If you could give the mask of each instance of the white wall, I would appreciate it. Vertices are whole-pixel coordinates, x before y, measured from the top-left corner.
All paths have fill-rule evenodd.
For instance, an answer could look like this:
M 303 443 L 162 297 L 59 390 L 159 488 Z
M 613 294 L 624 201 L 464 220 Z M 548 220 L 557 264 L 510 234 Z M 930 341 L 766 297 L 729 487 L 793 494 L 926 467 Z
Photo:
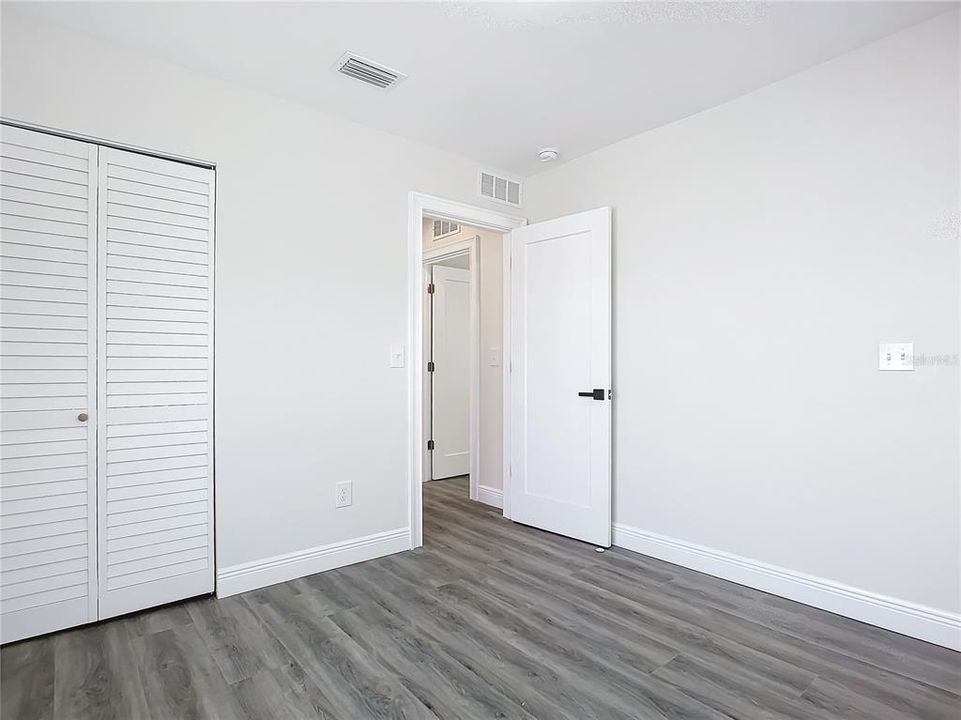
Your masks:
M 503 483 L 503 260 L 504 234 L 462 224 L 460 232 L 434 242 L 431 235 L 432 221 L 425 218 L 423 230 L 425 251 L 478 236 L 480 299 L 480 426 L 479 499 L 486 502 L 503 502 L 498 496 L 502 493 Z M 491 348 L 496 349 L 499 361 L 497 366 L 490 365 L 489 358 Z
M 219 571 L 293 552 L 298 560 L 279 572 L 252 573 L 229 586 L 233 590 L 313 569 L 331 558 L 297 553 L 350 539 L 404 528 L 408 525 L 406 370 L 388 368 L 389 343 L 406 341 L 407 192 L 415 190 L 478 204 L 474 162 L 209 78 L 141 55 L 21 18 L 4 6 L 2 34 L 2 113 L 6 117 L 217 162 L 216 335 L 216 540 Z M 353 479 L 353 507 L 334 510 L 334 482 Z
M 632 138 L 527 180 L 526 202 L 532 221 L 604 205 L 614 206 L 615 380 L 615 522 L 646 536 L 652 533 L 947 612 L 961 611 L 959 484 L 959 82 L 958 15 L 953 12 L 701 114 Z M 877 343 L 913 340 L 917 353 L 953 355 L 950 367 L 919 367 L 912 373 L 880 373 L 877 366 Z

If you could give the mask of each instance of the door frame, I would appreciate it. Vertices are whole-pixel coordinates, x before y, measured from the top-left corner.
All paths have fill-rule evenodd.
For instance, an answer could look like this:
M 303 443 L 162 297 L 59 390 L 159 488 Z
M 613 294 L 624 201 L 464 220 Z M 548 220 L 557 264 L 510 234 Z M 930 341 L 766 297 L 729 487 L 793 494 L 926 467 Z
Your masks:
M 469 451 L 469 497 L 473 500 L 477 499 L 480 464 L 479 442 L 480 426 L 480 336 L 479 237 L 475 237 L 428 251 L 424 255 L 424 266 L 436 265 L 450 258 L 466 256 L 469 261 Z M 428 438 L 433 409 L 427 383 L 423 383 L 423 435 Z M 425 440 L 423 444 L 423 482 L 431 481 L 431 465 L 428 461 L 429 455 Z M 425 351 L 429 345 L 428 333 L 424 332 L 422 346 Z M 425 294 L 428 283 L 426 271 L 422 282 Z M 427 316 L 426 303 L 423 312 L 423 321 L 426 328 Z M 422 377 L 427 373 L 425 360 Z
M 509 357 L 510 319 L 510 230 L 527 224 L 528 219 L 417 192 L 410 192 L 408 198 L 408 338 L 409 358 L 407 378 L 408 384 L 408 520 L 411 549 L 423 545 L 423 486 L 425 449 L 424 420 L 423 354 L 424 342 L 424 260 L 423 222 L 425 215 L 447 219 L 469 225 L 504 233 L 503 262 L 504 275 L 503 290 L 503 318 L 502 367 Z M 504 516 L 510 517 L 507 503 L 509 474 L 509 416 L 507 412 L 510 393 L 510 367 L 504 372 L 503 393 L 504 404 L 503 459 Z M 472 484 L 476 482 L 474 470 L 477 453 L 471 445 Z M 473 280 L 476 265 L 474 261 L 471 272 Z M 479 348 L 476 360 L 479 375 Z

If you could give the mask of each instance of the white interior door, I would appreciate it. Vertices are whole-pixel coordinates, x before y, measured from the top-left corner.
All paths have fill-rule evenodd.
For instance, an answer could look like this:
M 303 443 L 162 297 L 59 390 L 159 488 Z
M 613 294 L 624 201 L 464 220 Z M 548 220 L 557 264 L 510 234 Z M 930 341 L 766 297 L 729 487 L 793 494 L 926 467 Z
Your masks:
M 470 469 L 470 297 L 470 270 L 436 265 L 433 267 L 432 324 L 432 357 L 433 361 L 431 411 L 433 441 L 432 480 L 468 474 Z
M 99 502 L 100 618 L 108 617 L 209 592 L 214 590 L 212 408 L 214 174 L 212 170 L 101 147 L 99 169 L 100 343 Z
M 603 546 L 611 545 L 611 215 L 609 207 L 521 227 L 511 232 L 511 254 L 510 517 L 515 521 Z
M 4 643 L 92 621 L 97 618 L 96 495 L 96 212 L 97 146 L 7 126 L 0 126 L 0 337 L 0 565 L 0 640 Z

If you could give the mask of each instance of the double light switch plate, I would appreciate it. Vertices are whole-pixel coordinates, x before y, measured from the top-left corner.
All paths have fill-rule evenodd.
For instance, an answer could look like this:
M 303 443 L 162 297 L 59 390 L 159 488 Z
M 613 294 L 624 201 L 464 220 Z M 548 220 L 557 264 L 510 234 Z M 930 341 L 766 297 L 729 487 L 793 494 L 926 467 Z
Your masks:
M 879 345 L 879 370 L 884 371 L 913 371 L 914 367 L 914 356 L 913 343 L 883 343 Z

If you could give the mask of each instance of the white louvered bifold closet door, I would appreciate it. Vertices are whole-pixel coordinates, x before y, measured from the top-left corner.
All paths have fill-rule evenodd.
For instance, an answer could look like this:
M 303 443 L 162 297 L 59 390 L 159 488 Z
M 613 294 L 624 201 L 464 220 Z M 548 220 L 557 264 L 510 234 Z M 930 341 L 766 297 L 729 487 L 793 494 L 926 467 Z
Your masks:
M 100 334 L 99 512 L 100 618 L 214 591 L 213 517 L 212 312 L 214 175 L 213 170 L 101 147 L 99 169 L 100 325 L 105 331 Z
M 0 127 L 0 384 L 0 641 L 9 642 L 97 619 L 96 516 L 96 230 L 97 146 L 4 125 Z

